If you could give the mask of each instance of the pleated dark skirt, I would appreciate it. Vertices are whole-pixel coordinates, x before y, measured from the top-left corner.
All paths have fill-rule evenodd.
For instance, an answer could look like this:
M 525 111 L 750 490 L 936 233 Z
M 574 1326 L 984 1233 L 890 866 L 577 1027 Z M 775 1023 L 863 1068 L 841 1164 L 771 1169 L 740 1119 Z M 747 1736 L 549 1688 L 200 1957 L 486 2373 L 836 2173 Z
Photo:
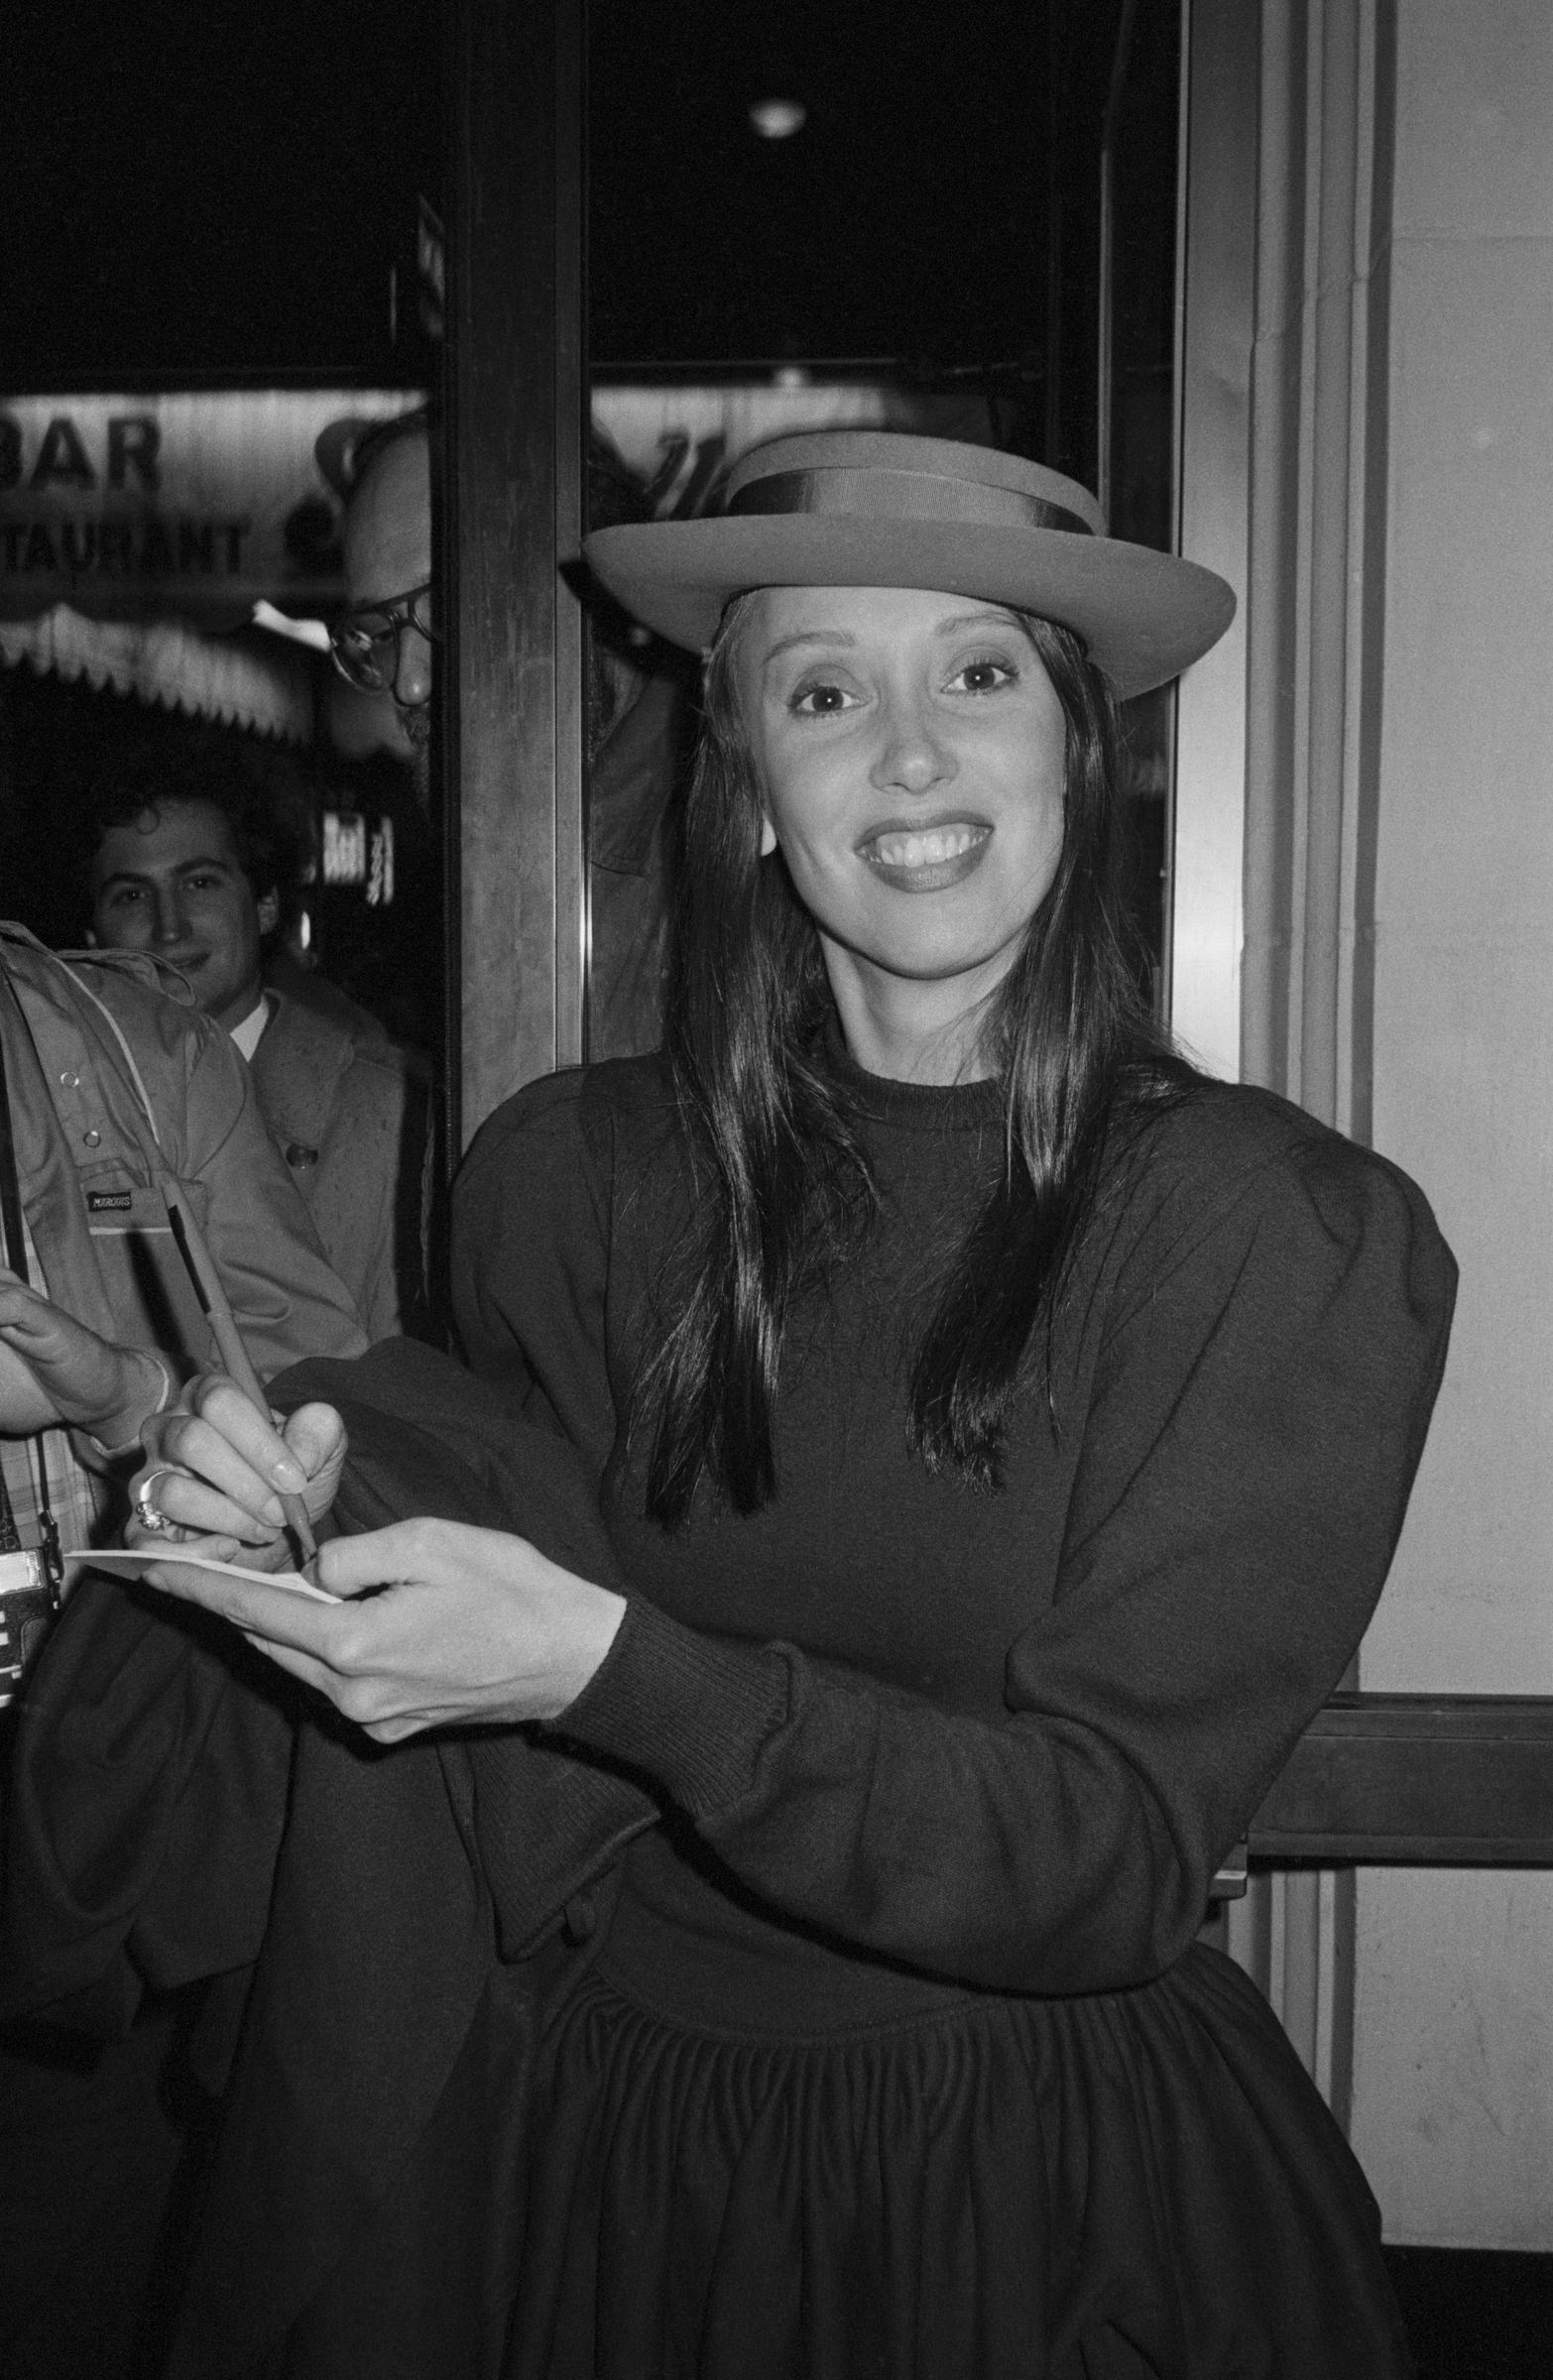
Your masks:
M 646 1838 L 597 1957 L 546 2013 L 531 2113 L 527 2232 L 504 2380 L 1401 2380 L 1412 2368 L 1379 2250 L 1378 2215 L 1359 2168 L 1258 1992 L 1230 1963 L 1199 1947 L 1156 1983 L 1078 1999 L 1009 1999 L 939 1986 L 817 1944 L 735 1904 Z

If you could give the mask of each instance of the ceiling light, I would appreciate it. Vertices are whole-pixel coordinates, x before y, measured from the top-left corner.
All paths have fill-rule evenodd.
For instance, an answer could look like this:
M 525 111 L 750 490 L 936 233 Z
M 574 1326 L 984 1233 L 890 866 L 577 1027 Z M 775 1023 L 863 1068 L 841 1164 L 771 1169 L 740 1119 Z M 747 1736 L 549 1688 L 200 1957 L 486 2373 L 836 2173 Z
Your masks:
M 792 136 L 802 129 L 806 121 L 806 108 L 797 100 L 772 97 L 757 101 L 749 110 L 752 126 L 761 137 L 771 140 L 781 140 Z

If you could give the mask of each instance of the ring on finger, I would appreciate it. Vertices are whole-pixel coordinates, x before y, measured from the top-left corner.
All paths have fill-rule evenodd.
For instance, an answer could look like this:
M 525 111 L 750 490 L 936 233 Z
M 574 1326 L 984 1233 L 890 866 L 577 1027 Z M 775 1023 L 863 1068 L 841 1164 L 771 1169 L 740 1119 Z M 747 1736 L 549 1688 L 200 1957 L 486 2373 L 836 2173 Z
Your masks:
M 136 1513 L 141 1525 L 149 1532 L 158 1533 L 171 1530 L 176 1524 L 153 1500 L 152 1492 L 156 1483 L 163 1477 L 172 1475 L 165 1467 L 149 1474 L 136 1490 L 134 1498 Z

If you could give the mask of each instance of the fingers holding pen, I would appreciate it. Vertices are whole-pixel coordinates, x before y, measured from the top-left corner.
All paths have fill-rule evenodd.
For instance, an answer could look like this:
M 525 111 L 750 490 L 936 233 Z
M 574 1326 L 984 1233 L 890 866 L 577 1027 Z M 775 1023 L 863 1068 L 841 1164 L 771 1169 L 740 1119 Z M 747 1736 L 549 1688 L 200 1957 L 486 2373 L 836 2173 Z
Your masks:
M 277 1488 L 292 1486 L 299 1467 L 279 1464 L 267 1448 L 255 1445 L 246 1449 L 200 1414 L 179 1410 L 147 1433 L 149 1461 L 142 1482 L 137 1482 L 137 1502 L 144 1484 L 147 1500 L 169 1523 L 203 1534 L 223 1534 L 256 1543 L 279 1535 L 284 1526 L 284 1508 Z M 283 1477 L 271 1483 L 278 1468 Z
M 223 1375 L 208 1375 L 191 1383 L 175 1411 L 154 1417 L 144 1432 L 148 1461 L 136 1485 L 153 1492 L 156 1507 L 170 1523 L 201 1534 L 231 1536 L 250 1544 L 274 1543 L 286 1525 L 282 1495 L 300 1496 L 311 1518 L 318 1519 L 332 1503 L 347 1447 L 343 1423 L 331 1406 L 304 1405 L 278 1426 L 277 1419 L 259 1412 L 240 1388 Z

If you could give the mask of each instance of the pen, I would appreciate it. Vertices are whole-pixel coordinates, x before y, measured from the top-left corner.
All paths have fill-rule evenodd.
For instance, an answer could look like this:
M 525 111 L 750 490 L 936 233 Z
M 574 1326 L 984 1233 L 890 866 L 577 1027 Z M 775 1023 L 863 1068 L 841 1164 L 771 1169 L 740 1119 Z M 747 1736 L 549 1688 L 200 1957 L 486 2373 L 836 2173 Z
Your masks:
M 272 1418 L 269 1402 L 250 1359 L 201 1231 L 171 1172 L 159 1168 L 161 1188 L 172 1229 L 203 1306 L 224 1367 L 237 1385 L 268 1422 Z M 317 1546 L 301 1495 L 277 1489 L 288 1524 L 301 1557 L 301 1570 L 316 1559 Z

